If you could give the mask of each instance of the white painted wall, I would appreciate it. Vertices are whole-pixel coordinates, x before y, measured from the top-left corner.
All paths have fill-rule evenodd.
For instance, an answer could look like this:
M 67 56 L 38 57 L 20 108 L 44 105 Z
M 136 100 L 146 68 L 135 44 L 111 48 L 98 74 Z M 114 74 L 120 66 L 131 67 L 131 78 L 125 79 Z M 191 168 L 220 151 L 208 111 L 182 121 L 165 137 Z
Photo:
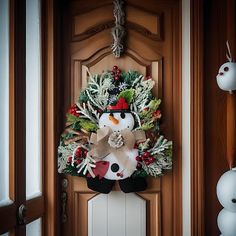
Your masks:
M 190 187 L 191 181 L 191 175 L 190 171 L 191 167 L 190 158 L 190 102 L 190 0 L 182 0 L 182 182 L 183 190 L 182 188 L 183 222 L 183 236 L 191 236 L 191 185 Z

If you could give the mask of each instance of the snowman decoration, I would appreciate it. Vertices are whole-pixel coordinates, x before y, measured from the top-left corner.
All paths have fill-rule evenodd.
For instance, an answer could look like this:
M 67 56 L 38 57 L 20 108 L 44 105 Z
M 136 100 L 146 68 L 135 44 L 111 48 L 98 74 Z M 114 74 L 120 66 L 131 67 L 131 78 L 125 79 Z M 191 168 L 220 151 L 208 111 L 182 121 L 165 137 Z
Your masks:
M 135 143 L 141 141 L 145 141 L 145 133 L 142 131 L 134 131 L 135 122 L 132 114 L 129 109 L 129 106 L 124 97 L 119 99 L 116 105 L 109 105 L 106 110 L 101 116 L 99 120 L 99 129 L 96 134 L 93 134 L 90 139 L 91 151 L 88 152 L 88 156 L 97 161 L 95 166 L 92 170 L 95 176 L 88 175 L 87 180 L 88 187 L 93 190 L 104 193 L 108 193 L 111 191 L 115 181 L 118 181 L 121 189 L 124 193 L 142 191 L 146 189 L 146 182 L 144 178 L 132 178 L 131 176 L 136 169 L 138 162 L 136 158 L 138 155 L 138 149 L 134 148 Z
M 228 52 L 226 55 L 228 62 L 227 62 L 222 65 L 221 66 L 218 73 L 216 77 L 217 83 L 220 88 L 221 89 L 225 91 L 229 91 L 231 94 L 233 90 L 236 90 L 236 64 L 233 60 L 230 49 L 228 41 L 226 43 Z
M 236 168 L 231 169 L 233 170 L 228 171 L 222 175 L 218 182 L 217 187 L 217 195 L 220 202 L 223 207 L 224 207 L 219 214 L 217 220 L 218 226 L 223 236 L 235 236 L 236 234 Z
M 227 155 L 227 159 L 230 169 L 230 170 L 223 174 L 219 180 L 217 184 L 217 196 L 222 206 L 224 207 L 219 214 L 217 220 L 218 226 L 223 236 L 236 236 L 236 168 L 232 168 L 234 163 L 235 155 L 234 153 L 230 151 Z M 227 104 L 227 108 L 230 112 L 235 109 L 234 104 L 233 90 L 236 90 L 236 64 L 232 58 L 228 41 L 226 43 L 228 52 L 226 55 L 228 62 L 223 64 L 220 68 L 217 77 L 216 76 L 218 86 L 223 90 L 229 91 L 228 101 L 231 101 Z M 227 114 L 233 116 L 227 122 L 235 122 L 234 112 L 231 114 Z M 230 143 L 230 146 L 226 148 L 230 150 L 234 150 L 234 143 Z M 230 135 L 232 132 L 230 129 L 229 131 Z

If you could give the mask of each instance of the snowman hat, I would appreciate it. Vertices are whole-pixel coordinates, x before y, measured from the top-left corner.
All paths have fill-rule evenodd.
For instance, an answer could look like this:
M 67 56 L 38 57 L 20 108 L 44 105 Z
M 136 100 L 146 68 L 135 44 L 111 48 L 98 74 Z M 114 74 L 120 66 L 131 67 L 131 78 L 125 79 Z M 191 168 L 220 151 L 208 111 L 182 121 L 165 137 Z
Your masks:
M 126 99 L 122 97 L 120 97 L 116 104 L 117 105 L 108 105 L 106 111 L 107 112 L 130 112 L 129 105 L 126 101 Z

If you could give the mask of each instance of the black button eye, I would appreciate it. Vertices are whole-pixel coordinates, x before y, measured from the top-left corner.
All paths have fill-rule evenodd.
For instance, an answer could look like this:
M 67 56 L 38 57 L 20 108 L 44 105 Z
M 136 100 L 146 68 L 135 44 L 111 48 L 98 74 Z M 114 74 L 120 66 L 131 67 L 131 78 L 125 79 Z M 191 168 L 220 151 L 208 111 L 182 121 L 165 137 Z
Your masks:
M 229 71 L 229 67 L 224 67 L 224 71 L 227 71 L 225 72 Z
M 120 116 L 123 120 L 125 117 L 125 113 L 123 111 L 120 115 Z
M 233 201 L 231 202 L 236 203 L 236 199 L 235 198 L 231 200 Z

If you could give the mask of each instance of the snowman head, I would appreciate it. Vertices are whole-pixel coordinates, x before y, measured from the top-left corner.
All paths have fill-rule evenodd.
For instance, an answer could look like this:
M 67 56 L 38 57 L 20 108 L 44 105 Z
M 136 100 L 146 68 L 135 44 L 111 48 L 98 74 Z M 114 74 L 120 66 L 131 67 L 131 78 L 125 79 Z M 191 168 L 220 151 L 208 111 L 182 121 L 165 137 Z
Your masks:
M 222 175 L 217 184 L 217 195 L 220 202 L 223 207 L 229 211 L 236 212 L 236 170 L 235 168 L 229 171 L 228 171 Z
M 107 126 L 111 128 L 113 131 L 117 131 L 117 132 L 122 130 L 127 129 L 131 131 L 134 127 L 135 123 L 134 118 L 132 114 L 129 109 L 129 105 L 128 104 L 124 98 L 120 98 L 115 106 L 108 106 L 107 111 L 104 112 L 101 116 L 99 120 L 99 128 L 107 127 Z
M 216 76 L 218 86 L 223 90 L 227 91 L 231 91 L 236 90 L 236 63 L 234 62 L 226 62 L 228 63 L 224 63 L 220 68 L 217 77 Z

